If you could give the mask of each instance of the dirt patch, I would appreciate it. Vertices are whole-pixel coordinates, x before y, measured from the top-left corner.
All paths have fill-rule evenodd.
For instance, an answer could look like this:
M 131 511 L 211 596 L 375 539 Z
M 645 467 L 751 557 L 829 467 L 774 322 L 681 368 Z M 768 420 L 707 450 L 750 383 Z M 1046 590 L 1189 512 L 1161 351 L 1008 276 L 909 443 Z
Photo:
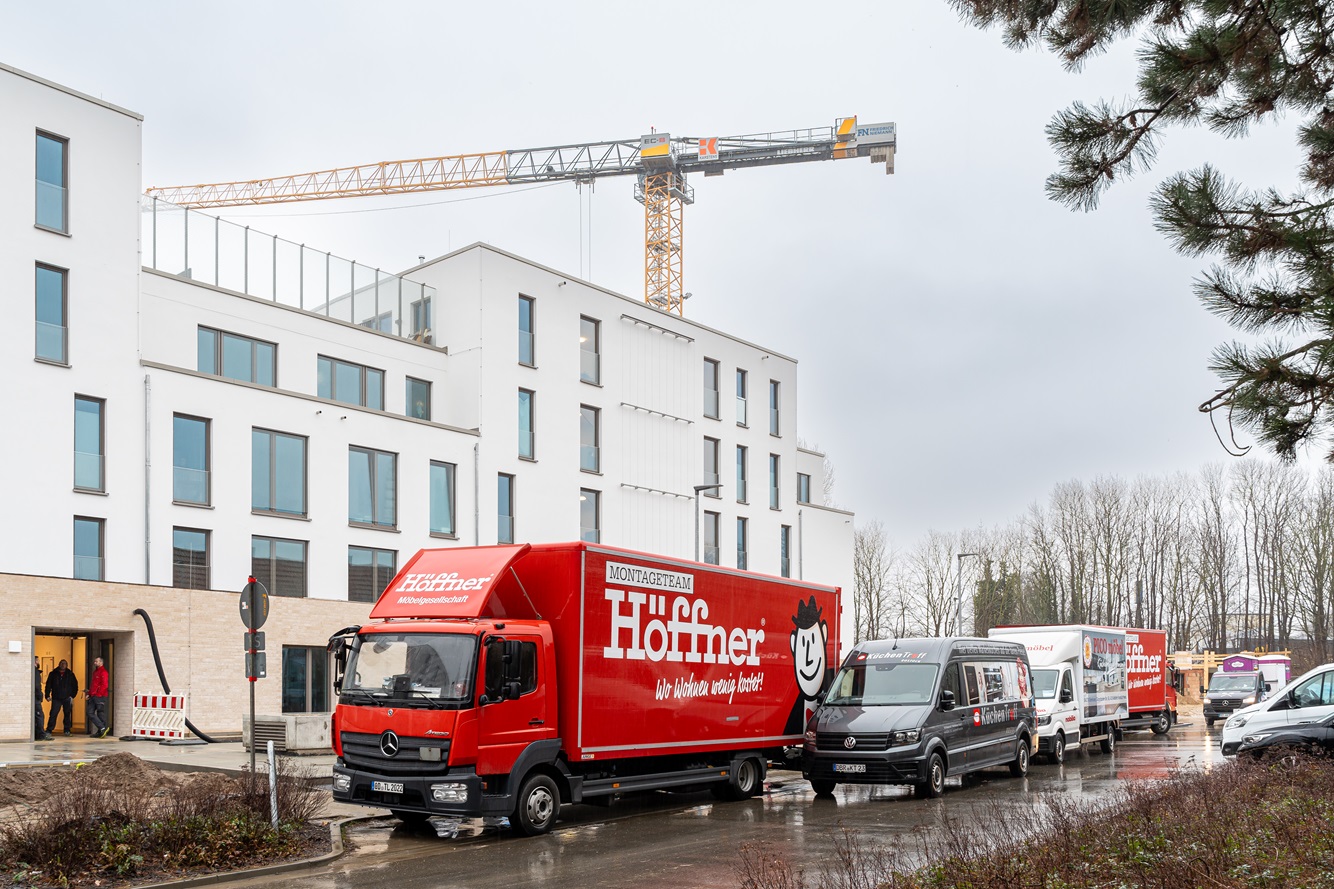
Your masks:
M 6 821 L 21 817 L 77 782 L 90 782 L 122 788 L 126 794 L 148 792 L 156 796 L 175 793 L 184 788 L 206 788 L 212 785 L 220 791 L 233 780 L 225 775 L 213 772 L 181 772 L 164 770 L 129 753 L 117 753 L 97 758 L 89 763 L 76 766 L 28 767 L 0 769 L 0 820 Z

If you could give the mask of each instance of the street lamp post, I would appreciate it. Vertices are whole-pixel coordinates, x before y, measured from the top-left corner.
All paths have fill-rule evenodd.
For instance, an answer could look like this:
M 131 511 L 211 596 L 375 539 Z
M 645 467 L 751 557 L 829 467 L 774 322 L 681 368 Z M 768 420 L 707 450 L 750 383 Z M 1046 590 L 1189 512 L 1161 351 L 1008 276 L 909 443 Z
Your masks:
M 699 497 L 702 492 L 709 491 L 718 491 L 723 487 L 720 483 L 713 484 L 697 485 L 693 487 L 695 503 L 694 560 L 699 562 L 700 532 L 700 514 Z
M 956 634 L 962 636 L 962 559 L 968 557 L 979 557 L 979 553 L 972 552 L 968 553 L 956 553 L 957 563 L 956 586 Z

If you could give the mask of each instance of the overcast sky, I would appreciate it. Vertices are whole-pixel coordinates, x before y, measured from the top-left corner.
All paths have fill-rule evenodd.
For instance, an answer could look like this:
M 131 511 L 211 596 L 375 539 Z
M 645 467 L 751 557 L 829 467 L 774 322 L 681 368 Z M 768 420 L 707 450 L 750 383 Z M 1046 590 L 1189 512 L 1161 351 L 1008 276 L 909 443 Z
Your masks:
M 1120 98 L 1134 85 L 1134 47 L 1125 46 L 1072 75 L 1047 53 L 1007 51 L 998 34 L 966 27 L 944 0 L 682 4 L 550 3 L 40 3 L 0 0 L 0 61 L 144 114 L 144 186 L 257 178 L 386 160 L 636 137 L 645 132 L 732 135 L 832 125 L 841 116 L 898 123 L 899 149 L 893 177 L 863 159 L 746 170 L 691 180 L 697 195 L 685 221 L 686 317 L 799 359 L 800 437 L 826 451 L 836 468 L 835 500 L 865 522 L 880 518 L 899 547 L 926 533 L 1007 524 L 1063 480 L 1169 474 L 1228 459 L 1196 406 L 1220 387 L 1207 368 L 1210 351 L 1233 333 L 1198 305 L 1189 288 L 1205 261 L 1176 256 L 1152 228 L 1146 198 L 1161 177 L 1207 160 L 1250 185 L 1292 188 L 1299 164 L 1289 120 L 1232 142 L 1199 130 L 1170 133 L 1153 172 L 1115 187 L 1095 213 L 1074 213 L 1044 198 L 1043 180 L 1057 165 L 1042 131 L 1052 115 L 1075 99 Z M 630 178 L 613 178 L 581 193 L 570 184 L 224 210 L 226 218 L 389 271 L 481 240 L 633 297 L 642 296 L 643 217 Z

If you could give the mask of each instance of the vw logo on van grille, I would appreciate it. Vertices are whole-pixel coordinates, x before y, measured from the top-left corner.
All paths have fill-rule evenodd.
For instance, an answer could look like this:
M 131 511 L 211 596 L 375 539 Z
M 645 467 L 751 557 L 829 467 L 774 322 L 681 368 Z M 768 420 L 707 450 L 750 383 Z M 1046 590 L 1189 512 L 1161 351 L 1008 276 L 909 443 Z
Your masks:
M 844 740 L 843 744 L 845 748 L 852 749 L 856 747 L 857 741 L 855 736 L 849 735 Z
M 380 749 L 384 756 L 390 758 L 395 757 L 400 748 L 400 740 L 396 733 L 391 730 L 387 730 L 380 736 Z

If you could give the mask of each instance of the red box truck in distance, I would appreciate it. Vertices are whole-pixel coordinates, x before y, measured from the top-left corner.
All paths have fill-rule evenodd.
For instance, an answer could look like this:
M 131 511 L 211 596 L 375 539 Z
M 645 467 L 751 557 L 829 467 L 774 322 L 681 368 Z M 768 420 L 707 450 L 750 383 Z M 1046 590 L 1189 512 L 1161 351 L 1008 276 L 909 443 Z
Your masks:
M 333 717 L 334 799 L 389 809 L 406 822 L 434 816 L 507 816 L 516 833 L 541 834 L 555 823 L 560 806 L 637 790 L 709 786 L 719 798 L 744 799 L 761 790 L 768 761 L 802 742 L 806 721 L 836 662 L 840 610 L 839 589 L 584 543 L 423 549 L 402 568 L 371 611 L 371 624 L 343 629 L 329 640 L 337 665 L 338 704 Z

